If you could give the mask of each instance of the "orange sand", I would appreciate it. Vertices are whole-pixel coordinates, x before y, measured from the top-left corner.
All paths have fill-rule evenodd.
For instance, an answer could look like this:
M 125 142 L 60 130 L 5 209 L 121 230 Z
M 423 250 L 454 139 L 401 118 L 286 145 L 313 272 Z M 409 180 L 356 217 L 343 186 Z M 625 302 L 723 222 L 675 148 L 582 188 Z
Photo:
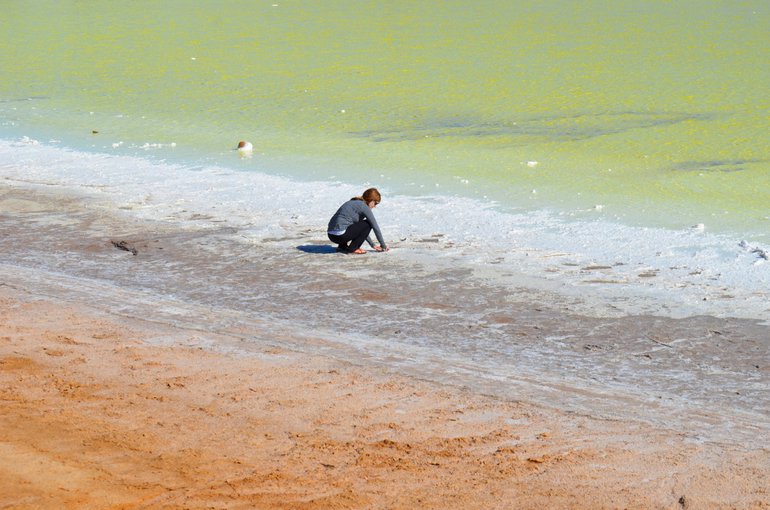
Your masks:
M 168 508 L 355 509 L 592 508 L 770 508 L 770 452 L 765 445 L 727 445 L 694 443 L 678 433 L 629 422 L 607 421 L 487 397 L 294 352 L 274 349 L 248 356 L 212 352 L 201 347 L 207 340 L 221 340 L 203 333 L 112 316 L 25 294 L 23 290 L 0 286 L 0 509 Z

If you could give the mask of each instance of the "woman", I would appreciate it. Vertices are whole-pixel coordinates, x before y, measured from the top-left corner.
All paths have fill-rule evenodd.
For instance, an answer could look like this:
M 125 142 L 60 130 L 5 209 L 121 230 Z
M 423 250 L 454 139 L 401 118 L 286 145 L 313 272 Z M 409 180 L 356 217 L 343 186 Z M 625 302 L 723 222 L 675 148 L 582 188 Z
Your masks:
M 378 190 L 374 188 L 369 188 L 359 197 L 354 197 L 342 205 L 332 217 L 329 222 L 327 231 L 329 239 L 338 245 L 337 251 L 347 253 L 362 254 L 367 252 L 360 247 L 365 240 L 377 251 L 389 251 L 372 211 L 382 199 Z M 380 246 L 375 246 L 369 236 L 373 228 Z

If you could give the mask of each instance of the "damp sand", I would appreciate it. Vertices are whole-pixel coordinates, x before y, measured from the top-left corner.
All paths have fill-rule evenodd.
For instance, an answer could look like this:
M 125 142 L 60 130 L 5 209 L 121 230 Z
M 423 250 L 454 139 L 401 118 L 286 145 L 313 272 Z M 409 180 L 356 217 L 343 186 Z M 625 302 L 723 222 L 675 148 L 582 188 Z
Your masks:
M 314 234 L 297 230 L 294 237 L 243 244 L 237 228 L 141 221 L 92 197 L 44 187 L 4 187 L 0 196 L 2 323 L 3 431 L 2 502 L 19 508 L 103 506 L 114 503 L 152 507 L 221 505 L 304 508 L 495 508 L 563 505 L 588 508 L 701 506 L 750 508 L 766 506 L 768 407 L 768 326 L 757 321 L 708 317 L 673 318 L 586 313 L 579 302 L 525 287 L 497 286 L 489 275 L 454 267 L 439 258 L 431 262 L 399 257 L 398 252 L 358 257 L 339 255 Z

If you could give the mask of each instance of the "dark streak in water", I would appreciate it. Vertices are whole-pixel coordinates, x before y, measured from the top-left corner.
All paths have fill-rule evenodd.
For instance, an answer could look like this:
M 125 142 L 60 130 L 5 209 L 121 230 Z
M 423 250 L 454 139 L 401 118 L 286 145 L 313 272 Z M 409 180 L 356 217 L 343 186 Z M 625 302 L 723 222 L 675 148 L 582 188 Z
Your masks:
M 561 141 L 577 141 L 646 128 L 671 125 L 694 120 L 709 120 L 714 118 L 714 114 L 621 112 L 619 113 L 584 114 L 568 116 L 553 116 L 530 119 L 513 120 L 508 122 L 482 122 L 475 120 L 458 118 L 432 120 L 401 129 L 388 129 L 351 132 L 353 136 L 368 138 L 375 142 L 390 142 L 411 141 L 423 139 L 456 137 L 461 138 L 505 138 L 507 143 L 516 144 L 531 143 L 532 139 L 538 139 Z
M 675 171 L 690 172 L 735 172 L 745 170 L 745 165 L 766 162 L 763 160 L 745 160 L 738 159 L 734 160 L 723 160 L 701 161 L 690 161 L 678 163 L 671 168 Z
M 4 99 L 0 99 L 0 103 L 5 103 L 22 102 L 36 100 L 40 100 L 49 99 L 49 97 L 47 96 L 33 96 L 25 98 Z

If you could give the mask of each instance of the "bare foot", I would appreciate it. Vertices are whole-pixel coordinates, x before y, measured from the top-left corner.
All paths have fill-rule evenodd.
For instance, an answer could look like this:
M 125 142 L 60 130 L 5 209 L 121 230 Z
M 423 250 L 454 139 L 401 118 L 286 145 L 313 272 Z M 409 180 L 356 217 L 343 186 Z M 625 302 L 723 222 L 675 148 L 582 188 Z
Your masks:
M 350 253 L 357 254 L 365 254 L 366 252 L 366 251 L 360 248 Z

